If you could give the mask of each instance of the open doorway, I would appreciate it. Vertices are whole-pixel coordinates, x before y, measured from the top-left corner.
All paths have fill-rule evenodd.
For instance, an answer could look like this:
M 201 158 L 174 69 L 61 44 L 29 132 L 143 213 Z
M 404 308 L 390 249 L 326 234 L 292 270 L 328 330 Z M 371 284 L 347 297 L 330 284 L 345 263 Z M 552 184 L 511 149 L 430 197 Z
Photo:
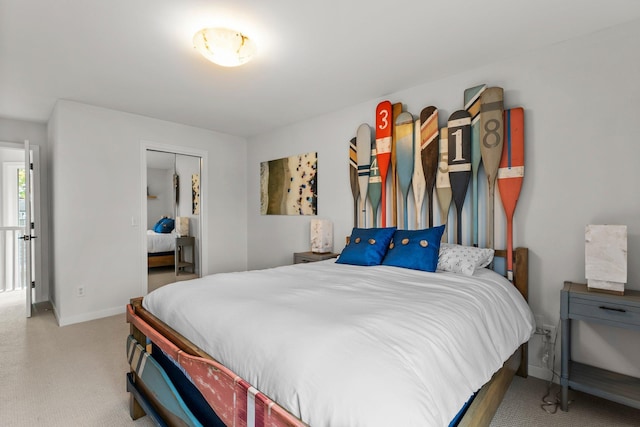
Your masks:
M 24 144 L 0 142 L 0 295 L 5 303 L 10 299 L 22 300 L 27 309 L 26 316 L 30 317 L 34 302 L 43 301 L 43 288 L 41 254 L 41 239 L 33 240 L 40 235 L 41 228 L 40 219 L 39 151 L 37 146 L 30 146 L 26 140 Z
M 148 148 L 146 153 L 146 225 L 147 271 L 147 293 L 169 283 L 200 277 L 201 265 L 201 209 L 199 188 L 202 164 L 202 159 L 198 156 Z

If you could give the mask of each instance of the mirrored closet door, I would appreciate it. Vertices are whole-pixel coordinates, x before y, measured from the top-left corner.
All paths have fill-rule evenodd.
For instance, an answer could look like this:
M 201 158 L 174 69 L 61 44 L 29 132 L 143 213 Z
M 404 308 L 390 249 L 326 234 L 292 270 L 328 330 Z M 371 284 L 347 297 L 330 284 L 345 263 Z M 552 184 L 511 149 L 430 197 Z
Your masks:
M 200 232 L 201 227 L 200 190 L 201 158 L 196 156 L 151 150 L 146 151 L 147 192 L 146 202 L 147 210 L 147 222 L 146 226 L 147 242 L 148 293 L 166 284 L 181 280 L 193 279 L 200 276 L 200 250 L 201 245 Z

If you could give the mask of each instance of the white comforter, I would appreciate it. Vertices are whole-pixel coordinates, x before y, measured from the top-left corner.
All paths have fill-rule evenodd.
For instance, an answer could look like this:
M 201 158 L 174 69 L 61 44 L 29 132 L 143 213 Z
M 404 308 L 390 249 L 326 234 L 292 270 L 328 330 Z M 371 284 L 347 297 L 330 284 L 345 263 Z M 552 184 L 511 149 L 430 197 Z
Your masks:
M 533 334 L 535 321 L 529 307 L 514 287 L 501 276 L 487 269 L 481 269 L 472 277 L 448 273 L 429 273 L 386 266 L 360 267 L 337 264 L 331 260 L 248 272 L 219 274 L 163 287 L 145 296 L 143 306 L 310 426 L 446 426 L 472 394 L 480 388 L 515 350 Z
M 158 233 L 151 230 L 147 230 L 147 252 L 150 253 L 169 252 L 175 250 L 175 246 L 176 236 L 175 232 L 167 233 Z

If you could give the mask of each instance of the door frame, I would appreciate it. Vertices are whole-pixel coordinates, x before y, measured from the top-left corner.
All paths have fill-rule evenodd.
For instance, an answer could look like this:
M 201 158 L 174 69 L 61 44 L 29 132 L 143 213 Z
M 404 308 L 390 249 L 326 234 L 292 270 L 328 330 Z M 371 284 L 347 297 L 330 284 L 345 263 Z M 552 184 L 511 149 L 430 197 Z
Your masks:
M 140 198 L 141 204 L 140 219 L 139 223 L 141 231 L 140 233 L 141 241 L 140 263 L 141 269 L 140 291 L 139 295 L 147 295 L 148 291 L 147 243 L 146 231 L 147 221 L 147 150 L 160 151 L 191 156 L 200 157 L 200 250 L 197 256 L 198 260 L 196 261 L 200 267 L 200 276 L 205 276 L 208 272 L 208 239 L 206 238 L 208 229 L 207 218 L 204 213 L 208 212 L 207 199 L 207 190 L 208 177 L 206 165 L 208 164 L 208 152 L 195 148 L 168 144 L 145 140 L 141 140 L 140 148 L 141 150 L 140 156 L 141 162 L 140 166 L 141 176 Z
M 33 268 L 35 275 L 32 279 L 35 283 L 35 293 L 32 293 L 32 303 L 45 301 L 48 297 L 48 283 L 46 290 L 43 275 L 43 244 L 47 242 L 42 233 L 42 194 L 40 186 L 41 179 L 40 174 L 40 147 L 37 145 L 30 144 L 30 150 L 32 154 L 33 172 L 32 177 L 33 181 L 32 184 L 33 192 L 32 221 L 36 224 L 32 234 L 39 237 L 31 241 L 34 246 L 35 259 Z M 0 141 L 0 148 L 14 149 L 22 152 L 23 158 L 20 162 L 24 165 L 24 142 L 19 143 Z

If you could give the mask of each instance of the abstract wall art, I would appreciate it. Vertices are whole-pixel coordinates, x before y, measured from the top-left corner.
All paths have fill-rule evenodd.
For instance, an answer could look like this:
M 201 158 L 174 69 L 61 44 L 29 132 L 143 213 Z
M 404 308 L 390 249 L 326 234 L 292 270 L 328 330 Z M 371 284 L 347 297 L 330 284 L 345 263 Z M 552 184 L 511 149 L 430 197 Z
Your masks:
M 261 215 L 317 215 L 317 153 L 313 152 L 269 161 L 261 162 L 260 170 Z
M 192 177 L 192 215 L 200 215 L 200 174 L 193 174 Z

